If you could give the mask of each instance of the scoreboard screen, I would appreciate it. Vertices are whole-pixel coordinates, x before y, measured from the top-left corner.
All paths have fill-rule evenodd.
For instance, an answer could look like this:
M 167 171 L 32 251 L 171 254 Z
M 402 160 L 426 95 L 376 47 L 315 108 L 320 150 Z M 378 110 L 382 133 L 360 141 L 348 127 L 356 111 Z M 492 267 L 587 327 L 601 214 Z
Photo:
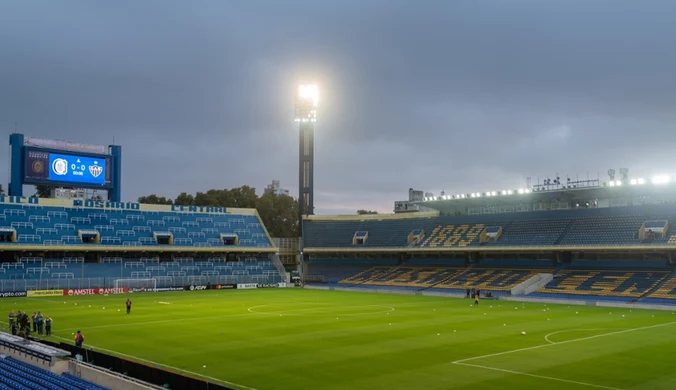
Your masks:
M 35 183 L 73 185 L 82 185 L 90 187 L 108 187 L 111 183 L 111 161 L 109 156 L 97 156 L 60 153 L 37 149 L 25 149 L 25 181 Z

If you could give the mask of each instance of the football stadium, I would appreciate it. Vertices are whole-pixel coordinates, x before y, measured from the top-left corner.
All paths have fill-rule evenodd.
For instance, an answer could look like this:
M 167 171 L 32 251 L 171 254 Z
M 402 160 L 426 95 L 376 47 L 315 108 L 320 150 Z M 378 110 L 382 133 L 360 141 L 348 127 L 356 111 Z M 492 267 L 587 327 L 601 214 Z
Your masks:
M 389 214 L 328 216 L 310 215 L 313 183 L 300 183 L 301 204 L 302 242 L 291 252 L 292 264 L 279 258 L 289 255 L 268 232 L 255 209 L 142 204 L 120 200 L 121 148 L 52 141 L 13 134 L 10 139 L 12 166 L 9 194 L 0 196 L 0 306 L 8 316 L 1 321 L 0 389 L 341 389 L 345 388 L 436 389 L 675 389 L 670 343 L 676 342 L 676 280 L 672 257 L 676 247 L 676 177 L 631 178 L 625 169 L 619 179 L 548 182 L 521 189 L 426 197 L 411 203 L 411 209 L 432 210 Z M 51 198 L 23 197 L 24 184 L 48 184 L 57 187 Z M 87 196 L 83 189 L 106 190 L 106 198 Z M 301 131 L 313 131 L 312 121 L 300 122 Z M 25 328 L 17 319 L 28 319 Z

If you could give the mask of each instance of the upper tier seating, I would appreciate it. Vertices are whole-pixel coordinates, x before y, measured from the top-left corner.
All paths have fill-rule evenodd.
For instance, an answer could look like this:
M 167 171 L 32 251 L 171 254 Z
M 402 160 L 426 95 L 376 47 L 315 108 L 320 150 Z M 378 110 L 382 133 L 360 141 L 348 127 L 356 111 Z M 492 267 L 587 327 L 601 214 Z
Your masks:
M 0 390 L 10 389 L 21 390 L 42 390 L 46 389 L 59 390 L 109 390 L 106 388 L 84 380 L 69 374 L 58 375 L 47 370 L 33 366 L 11 357 L 0 358 Z
M 92 245 L 143 246 L 157 246 L 156 233 L 172 233 L 174 246 L 197 247 L 225 246 L 220 234 L 237 234 L 239 247 L 269 248 L 271 243 L 257 215 L 166 212 L 152 211 L 99 209 L 19 204 L 0 204 L 0 228 L 13 228 L 16 232 L 16 242 L 1 242 L 2 245 L 21 244 L 68 245 L 83 245 L 83 232 L 98 234 L 100 243 Z
M 485 224 L 466 224 L 458 225 L 449 224 L 445 225 L 438 225 L 426 236 L 420 246 L 433 248 L 438 247 L 454 247 L 452 246 L 462 247 L 467 246 L 478 240 L 478 237 L 485 228 Z
M 676 234 L 673 230 L 674 223 L 669 223 L 664 238 L 644 240 L 639 237 L 639 232 L 644 222 L 659 220 L 676 221 L 676 205 L 651 205 L 642 206 L 531 212 L 469 216 L 403 219 L 323 220 L 304 220 L 304 247 L 309 248 L 407 247 L 415 244 L 422 248 L 452 248 L 483 245 L 489 246 L 616 245 L 667 244 L 676 242 Z M 483 227 L 502 227 L 502 234 L 495 241 L 480 243 Z M 357 231 L 368 232 L 368 238 L 362 243 L 355 243 L 353 239 Z M 423 230 L 423 238 L 418 243 L 410 243 L 411 232 Z
M 542 293 L 580 295 L 587 295 L 623 297 L 630 297 L 637 298 L 654 288 L 669 275 L 669 271 L 626 271 L 561 269 L 554 274 L 554 279 L 537 292 Z

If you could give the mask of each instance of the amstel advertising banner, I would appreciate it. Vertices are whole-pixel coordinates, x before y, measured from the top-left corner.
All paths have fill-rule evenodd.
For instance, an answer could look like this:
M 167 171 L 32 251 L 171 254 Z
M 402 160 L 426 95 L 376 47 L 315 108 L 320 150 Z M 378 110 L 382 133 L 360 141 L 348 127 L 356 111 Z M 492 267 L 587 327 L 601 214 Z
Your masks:
M 83 289 L 68 289 L 60 290 L 62 296 L 71 296 L 94 295 L 121 294 L 129 292 L 129 289 L 125 287 L 126 288 L 105 288 Z

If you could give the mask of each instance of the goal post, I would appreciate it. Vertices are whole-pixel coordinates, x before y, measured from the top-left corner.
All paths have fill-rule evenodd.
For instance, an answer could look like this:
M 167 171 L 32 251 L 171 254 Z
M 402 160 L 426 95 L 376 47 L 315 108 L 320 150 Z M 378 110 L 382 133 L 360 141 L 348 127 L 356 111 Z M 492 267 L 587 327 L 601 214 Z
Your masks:
M 130 288 L 128 289 L 137 288 L 151 289 L 153 290 L 157 288 L 157 280 L 151 278 L 149 279 L 119 279 L 115 280 L 115 288 Z

